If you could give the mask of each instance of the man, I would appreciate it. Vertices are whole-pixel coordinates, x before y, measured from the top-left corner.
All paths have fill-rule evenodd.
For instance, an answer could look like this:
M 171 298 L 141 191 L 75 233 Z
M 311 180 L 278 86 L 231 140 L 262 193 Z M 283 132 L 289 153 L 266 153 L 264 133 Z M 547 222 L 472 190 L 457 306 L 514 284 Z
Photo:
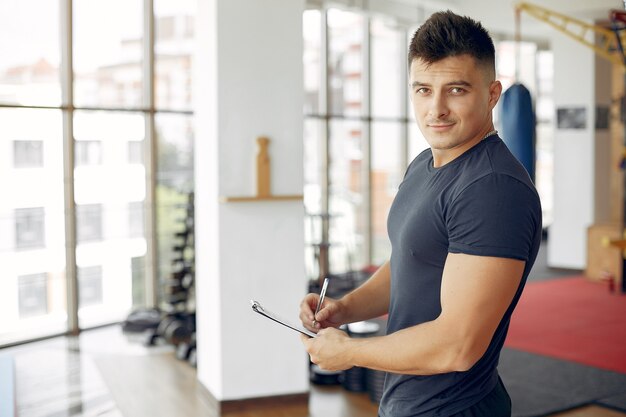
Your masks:
M 511 416 L 511 401 L 497 373 L 497 364 L 511 317 L 537 253 L 541 237 L 541 210 L 538 195 L 526 171 L 512 155 L 494 130 L 492 112 L 501 94 L 501 84 L 495 80 L 495 52 L 492 40 L 480 23 L 448 11 L 433 14 L 414 34 L 408 53 L 412 105 L 417 122 L 430 147 L 415 158 L 408 168 L 389 213 L 388 230 L 392 247 L 391 257 L 366 283 L 339 300 L 327 299 L 317 315 L 313 313 L 319 298 L 316 294 L 307 294 L 301 305 L 300 317 L 306 328 L 318 332 L 316 338 L 303 337 L 303 343 L 313 362 L 327 370 L 341 370 L 356 366 L 388 371 L 379 411 L 380 417 L 429 416 Z M 389 313 L 386 336 L 353 340 L 335 328 L 343 324 L 377 317 Z

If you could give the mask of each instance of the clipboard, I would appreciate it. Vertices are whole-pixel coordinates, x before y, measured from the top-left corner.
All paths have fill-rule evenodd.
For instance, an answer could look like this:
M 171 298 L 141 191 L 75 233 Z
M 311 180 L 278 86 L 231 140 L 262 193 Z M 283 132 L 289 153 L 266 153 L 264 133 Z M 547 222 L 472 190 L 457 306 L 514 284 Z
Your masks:
M 294 325 L 286 321 L 264 308 L 259 302 L 254 300 L 250 300 L 252 310 L 257 313 L 273 321 L 289 328 L 307 336 L 313 338 L 317 335 L 301 326 Z

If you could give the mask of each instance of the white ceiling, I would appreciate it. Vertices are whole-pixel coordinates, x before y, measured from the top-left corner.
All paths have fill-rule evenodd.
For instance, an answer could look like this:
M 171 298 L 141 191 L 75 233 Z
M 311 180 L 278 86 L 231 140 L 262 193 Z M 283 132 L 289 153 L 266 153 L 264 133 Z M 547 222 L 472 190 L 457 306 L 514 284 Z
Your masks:
M 427 0 L 394 0 L 394 1 L 414 6 L 426 6 L 429 10 L 435 8 L 439 10 L 449 8 L 454 11 L 471 17 L 481 21 L 492 34 L 500 34 L 513 36 L 515 32 L 515 4 L 520 2 L 516 0 L 441 0 L 437 1 Z M 593 21 L 608 19 L 610 9 L 617 9 L 624 10 L 624 0 L 534 0 L 529 2 L 578 19 Z M 521 31 L 522 37 L 537 38 L 549 38 L 553 30 L 545 24 L 524 13 L 521 20 Z

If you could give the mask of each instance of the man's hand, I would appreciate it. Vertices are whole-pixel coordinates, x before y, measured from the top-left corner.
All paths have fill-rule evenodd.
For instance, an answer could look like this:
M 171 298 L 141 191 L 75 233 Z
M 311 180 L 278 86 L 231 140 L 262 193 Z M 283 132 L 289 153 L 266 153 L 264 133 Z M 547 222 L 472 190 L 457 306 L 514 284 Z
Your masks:
M 321 308 L 316 317 L 314 315 L 319 299 L 319 294 L 309 293 L 302 301 L 300 307 L 300 313 L 299 317 L 302 323 L 305 328 L 316 333 L 321 329 L 331 327 L 339 327 L 342 323 L 342 310 L 340 302 L 327 297 L 324 300 L 324 304 Z
M 332 371 L 339 371 L 351 368 L 355 364 L 351 363 L 350 337 L 344 332 L 334 328 L 326 328 L 319 331 L 317 337 L 310 338 L 301 334 L 301 339 L 313 363 L 317 364 L 321 369 Z

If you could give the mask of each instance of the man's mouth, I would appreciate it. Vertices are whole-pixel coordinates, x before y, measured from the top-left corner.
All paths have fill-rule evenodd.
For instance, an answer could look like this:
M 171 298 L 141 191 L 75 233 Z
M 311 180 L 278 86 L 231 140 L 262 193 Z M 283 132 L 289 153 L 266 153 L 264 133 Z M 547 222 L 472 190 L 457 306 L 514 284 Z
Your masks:
M 428 127 L 432 128 L 433 129 L 437 129 L 441 130 L 449 128 L 455 124 L 453 123 L 428 123 Z

